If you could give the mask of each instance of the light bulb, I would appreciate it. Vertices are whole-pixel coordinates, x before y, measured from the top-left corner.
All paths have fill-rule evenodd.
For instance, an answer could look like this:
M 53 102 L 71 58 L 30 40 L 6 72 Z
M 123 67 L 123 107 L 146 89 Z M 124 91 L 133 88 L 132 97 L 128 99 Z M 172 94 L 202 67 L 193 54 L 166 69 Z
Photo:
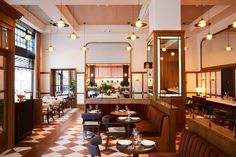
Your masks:
M 163 53 L 164 52 L 167 50 L 164 46 L 162 49 Z
M 147 48 L 147 51 L 150 51 L 151 49 L 151 47 L 149 45 Z
M 58 21 L 57 21 L 56 25 L 60 28 L 66 27 L 65 26 L 65 22 L 61 19 Z
M 171 56 L 174 56 L 175 54 L 175 52 L 171 52 Z
M 208 40 L 211 40 L 213 37 L 214 36 L 210 33 L 209 32 L 206 36 L 207 41 Z
M 187 45 L 186 47 L 185 45 L 184 50 L 187 51 L 188 49 Z
M 70 34 L 70 38 L 73 40 L 77 38 L 78 36 L 73 32 L 74 33 Z
M 202 18 L 198 23 L 197 25 L 202 28 L 206 26 L 207 25 L 207 21 Z
M 227 45 L 225 48 L 226 51 L 230 51 L 232 48 L 231 49 L 230 45 Z
M 130 35 L 131 40 L 135 40 L 137 37 L 133 32 L 131 36 Z
M 164 58 L 162 57 L 160 57 L 160 60 L 164 60 Z
M 128 51 L 129 51 L 133 48 L 131 46 L 127 46 L 126 49 Z
M 87 47 L 84 45 L 82 48 L 83 51 L 87 51 Z
M 24 39 L 27 40 L 31 40 L 32 38 L 33 37 L 29 34 L 25 34 Z
M 54 50 L 54 48 L 51 44 L 48 48 L 48 49 L 50 52 Z
M 143 24 L 142 20 L 138 19 L 135 23 L 135 25 L 136 27 L 140 28 L 144 25 Z
M 234 20 L 232 24 L 232 27 L 236 28 L 236 20 Z

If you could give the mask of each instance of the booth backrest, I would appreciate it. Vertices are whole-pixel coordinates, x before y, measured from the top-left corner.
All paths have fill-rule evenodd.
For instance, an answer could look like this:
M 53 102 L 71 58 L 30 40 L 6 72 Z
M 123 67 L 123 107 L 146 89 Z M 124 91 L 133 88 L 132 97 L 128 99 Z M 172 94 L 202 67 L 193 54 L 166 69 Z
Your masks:
M 195 134 L 189 131 L 185 130 L 183 130 L 181 136 L 180 146 L 179 151 L 179 157 L 227 157 L 227 156 L 217 149 L 206 142 L 201 138 Z

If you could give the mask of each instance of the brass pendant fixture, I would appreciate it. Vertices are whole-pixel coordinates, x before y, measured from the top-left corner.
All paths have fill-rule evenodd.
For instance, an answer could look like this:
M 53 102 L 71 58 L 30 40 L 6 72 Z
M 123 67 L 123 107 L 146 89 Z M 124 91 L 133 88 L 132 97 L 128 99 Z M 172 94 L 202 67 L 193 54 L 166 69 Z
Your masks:
M 62 16 L 56 23 L 52 23 L 52 25 L 57 27 L 60 28 L 69 27 L 69 24 L 66 23 L 62 18 Z M 61 13 L 61 17 L 62 15 L 62 0 L 61 0 L 60 11 Z
M 201 16 L 202 16 L 199 22 L 198 22 L 193 26 L 203 28 L 211 24 L 207 21 L 205 19 L 204 21 L 203 14 L 203 4 L 202 0 L 201 1 Z
M 68 37 L 73 40 L 74 40 L 80 37 L 73 31 Z M 75 22 L 74 15 L 74 9 L 73 7 L 72 19 L 73 17 L 72 25 L 72 29 L 74 29 L 74 20 Z
M 225 48 L 226 51 L 231 51 L 232 49 L 229 43 L 229 29 L 228 27 L 227 34 L 227 44 Z
M 135 22 L 131 24 L 132 27 L 136 27 L 139 28 L 147 26 L 147 24 L 143 22 L 139 17 Z M 139 8 L 140 5 L 139 0 L 138 1 L 137 11 L 138 13 L 140 9 Z M 134 13 L 133 12 L 133 14 L 134 14 Z
M 32 39 L 32 35 L 28 33 L 26 33 L 23 38 L 28 41 Z M 28 27 L 29 25 L 29 6 L 27 6 L 27 16 L 26 18 L 27 22 Z

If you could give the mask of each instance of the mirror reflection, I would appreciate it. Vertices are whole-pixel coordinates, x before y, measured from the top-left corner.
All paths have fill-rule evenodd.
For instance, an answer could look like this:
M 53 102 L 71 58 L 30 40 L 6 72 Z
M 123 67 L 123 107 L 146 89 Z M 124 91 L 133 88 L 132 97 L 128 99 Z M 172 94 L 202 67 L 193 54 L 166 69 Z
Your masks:
M 159 47 L 158 54 L 159 61 L 158 62 L 158 93 L 159 95 L 168 96 L 180 96 L 181 94 L 181 63 L 180 65 L 181 57 L 181 42 L 179 37 L 158 37 L 158 43 Z
M 148 93 L 153 94 L 153 67 L 152 69 L 153 65 L 153 57 L 154 53 L 153 40 L 152 40 L 148 43 L 147 50 L 147 61 L 144 68 L 147 69 L 148 79 Z
M 130 96 L 130 76 L 129 72 L 131 67 L 127 64 L 88 64 L 87 63 L 86 68 L 88 72 L 86 78 L 86 84 L 87 84 L 86 88 L 87 94 L 87 98 L 94 98 L 101 99 L 108 98 L 106 99 L 125 98 L 129 98 Z

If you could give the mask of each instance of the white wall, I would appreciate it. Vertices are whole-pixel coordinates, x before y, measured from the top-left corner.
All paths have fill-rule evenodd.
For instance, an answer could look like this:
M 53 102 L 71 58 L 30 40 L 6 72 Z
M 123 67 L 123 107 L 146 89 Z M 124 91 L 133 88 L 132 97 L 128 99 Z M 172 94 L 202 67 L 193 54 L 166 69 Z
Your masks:
M 52 42 L 51 42 L 56 51 L 50 52 L 46 50 L 49 45 L 49 38 L 48 40 L 49 34 L 42 34 L 42 43 L 41 66 L 41 72 L 50 72 L 50 69 L 55 68 L 77 68 L 77 104 L 84 104 L 84 87 L 85 57 L 85 53 L 80 49 L 83 45 L 83 36 L 80 36 L 80 39 L 72 40 L 66 37 L 69 34 L 65 33 L 61 33 L 60 32 L 52 34 L 51 38 Z M 130 42 L 131 46 L 133 47 L 132 56 L 132 71 L 141 72 L 145 71 L 143 64 L 146 60 L 146 42 L 147 34 L 138 34 L 140 37 L 140 39 Z M 89 42 L 127 42 L 127 33 L 122 34 L 118 33 L 89 34 L 89 32 L 86 36 L 86 43 Z M 42 73 L 40 77 L 41 87 L 40 85 L 41 91 L 39 92 L 49 92 L 50 79 L 43 74 Z M 107 60 L 107 63 L 111 63 L 112 60 L 104 56 L 104 60 Z M 107 52 L 108 49 L 112 54 L 112 48 L 107 49 L 107 46 L 103 49 Z M 117 55 L 111 54 L 115 59 L 119 53 L 116 53 Z M 102 52 L 102 48 L 100 48 L 99 51 Z M 128 52 L 123 52 L 126 53 Z

